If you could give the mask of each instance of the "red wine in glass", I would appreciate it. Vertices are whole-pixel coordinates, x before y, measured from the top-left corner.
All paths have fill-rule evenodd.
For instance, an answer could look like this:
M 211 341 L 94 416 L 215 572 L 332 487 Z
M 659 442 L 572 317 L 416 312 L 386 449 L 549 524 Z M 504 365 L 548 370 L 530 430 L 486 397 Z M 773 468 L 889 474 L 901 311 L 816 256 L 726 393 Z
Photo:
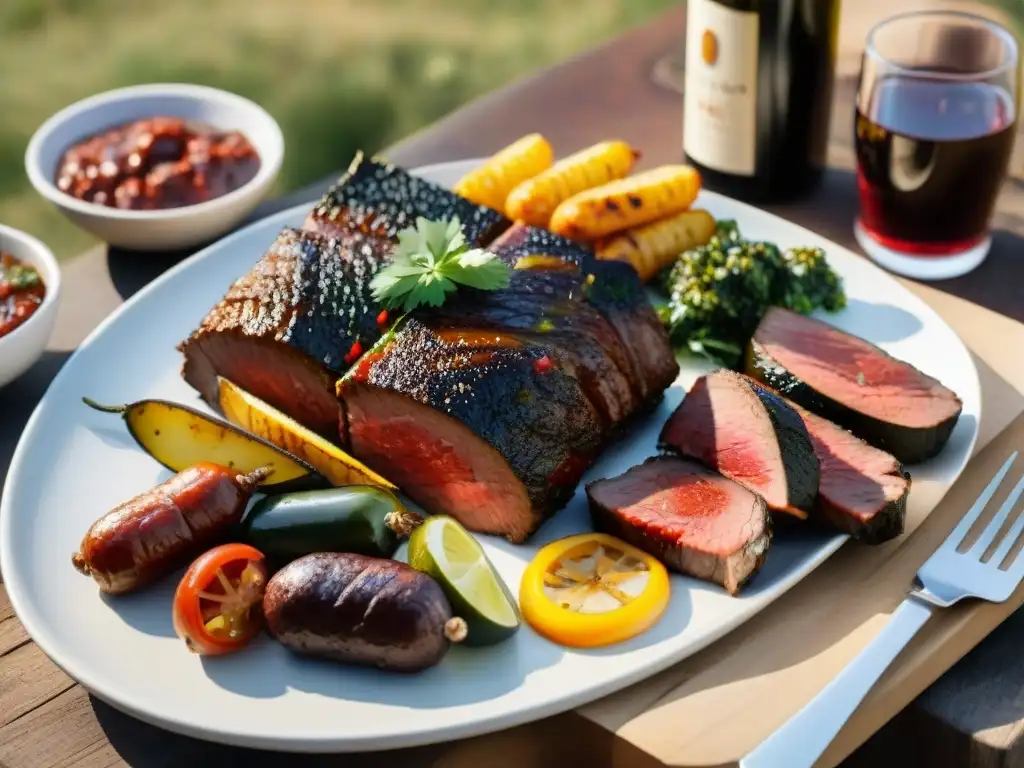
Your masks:
M 998 26 L 977 17 L 951 13 L 908 14 L 883 23 L 872 33 L 865 56 L 854 126 L 860 208 L 857 235 L 862 246 L 873 258 L 892 270 L 918 278 L 951 277 L 973 269 L 986 255 L 990 242 L 989 225 L 1000 188 L 1006 174 L 1016 134 L 1016 107 L 1013 96 L 1016 55 L 1015 43 L 1000 36 Z M 902 62 L 883 61 L 880 53 L 885 43 L 893 43 L 884 30 L 895 23 L 915 32 L 916 44 L 904 41 L 899 49 Z M 1012 60 L 1012 72 L 999 65 Z

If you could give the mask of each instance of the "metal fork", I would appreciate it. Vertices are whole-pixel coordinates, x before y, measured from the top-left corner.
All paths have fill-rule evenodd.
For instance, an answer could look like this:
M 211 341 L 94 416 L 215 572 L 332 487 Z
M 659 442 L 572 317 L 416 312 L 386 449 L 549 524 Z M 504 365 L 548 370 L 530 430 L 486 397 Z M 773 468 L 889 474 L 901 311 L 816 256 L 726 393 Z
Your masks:
M 887 668 L 923 625 L 936 608 L 946 608 L 965 598 L 976 598 L 998 603 L 1008 599 L 1024 577 L 1024 556 L 1016 557 L 1004 570 L 1000 568 L 1024 528 L 1024 514 L 1020 514 L 991 557 L 983 562 L 983 555 L 991 546 L 1024 492 L 1024 475 L 1020 478 L 994 517 L 980 534 L 975 544 L 963 553 L 957 551 L 964 538 L 989 503 L 1019 454 L 1015 451 L 1006 461 L 959 524 L 917 572 L 917 584 L 894 612 L 884 629 L 828 686 L 739 763 L 739 768 L 810 768 L 819 758 Z

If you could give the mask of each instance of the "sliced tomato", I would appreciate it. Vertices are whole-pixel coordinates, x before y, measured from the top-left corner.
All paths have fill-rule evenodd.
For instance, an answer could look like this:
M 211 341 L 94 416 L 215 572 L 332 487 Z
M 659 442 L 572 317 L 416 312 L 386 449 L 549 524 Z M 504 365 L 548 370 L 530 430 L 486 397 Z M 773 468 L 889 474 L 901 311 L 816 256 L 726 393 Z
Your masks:
M 520 587 L 520 607 L 523 618 L 538 632 L 554 642 L 573 647 L 594 647 L 620 642 L 646 631 L 660 619 L 668 604 L 670 593 L 669 577 L 665 566 L 654 557 L 614 537 L 599 533 L 585 533 L 557 540 L 543 547 L 526 568 Z
M 210 550 L 195 560 L 186 572 L 176 590 L 173 608 L 173 621 L 176 633 L 184 640 L 190 651 L 205 655 L 219 655 L 237 651 L 249 643 L 259 632 L 262 625 L 262 603 L 268 572 L 263 553 L 248 545 L 234 543 L 220 546 Z

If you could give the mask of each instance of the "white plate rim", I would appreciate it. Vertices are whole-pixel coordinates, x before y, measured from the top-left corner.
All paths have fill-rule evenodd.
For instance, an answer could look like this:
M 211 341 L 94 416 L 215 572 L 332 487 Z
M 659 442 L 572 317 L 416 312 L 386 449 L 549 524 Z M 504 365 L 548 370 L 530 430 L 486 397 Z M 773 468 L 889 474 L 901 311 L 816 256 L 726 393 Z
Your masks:
M 10 561 L 8 546 L 11 515 L 6 488 L 21 472 L 28 450 L 27 436 L 35 429 L 50 391 L 70 371 L 70 363 L 108 329 L 126 309 L 146 299 L 162 282 L 190 268 L 195 263 L 241 239 L 270 220 L 307 212 L 316 198 L 251 223 L 185 259 L 139 290 L 106 318 L 87 337 L 65 363 L 32 413 L 12 457 L 0 506 L 0 570 L 11 604 L 28 633 L 55 664 L 103 701 L 146 722 L 179 733 L 226 744 L 299 752 L 366 751 L 423 745 L 489 733 L 563 712 L 597 699 L 648 678 L 698 652 L 756 615 L 759 611 L 719 625 L 716 631 L 705 634 L 703 642 L 687 648 L 678 657 L 664 658 L 638 672 L 582 694 L 562 697 L 485 722 L 471 722 L 427 730 L 406 729 L 398 742 L 394 738 L 359 741 L 322 739 L 298 734 L 282 736 L 224 730 L 183 719 L 152 715 L 138 697 L 109 691 L 78 665 L 67 663 L 68 657 L 60 648 L 61 643 L 40 626 L 33 609 L 20 590 L 19 576 L 3 564 Z M 960 476 L 975 447 L 982 410 L 977 369 L 966 346 L 955 332 L 929 305 L 880 269 L 873 267 L 897 284 L 915 307 L 914 315 L 924 314 L 947 328 L 961 346 L 967 360 L 971 361 L 972 392 L 960 392 L 967 413 L 970 404 L 976 419 L 967 448 L 950 484 Z M 827 539 L 803 571 L 794 570 L 780 579 L 771 599 L 761 609 L 778 599 L 829 557 L 848 539 L 844 534 Z M 701 194 L 719 198 L 736 210 L 774 218 L 789 231 L 827 242 L 833 249 L 850 250 L 781 217 L 742 202 L 706 191 Z M 481 162 L 480 158 L 418 166 L 409 172 L 426 177 L 462 165 L 467 170 Z

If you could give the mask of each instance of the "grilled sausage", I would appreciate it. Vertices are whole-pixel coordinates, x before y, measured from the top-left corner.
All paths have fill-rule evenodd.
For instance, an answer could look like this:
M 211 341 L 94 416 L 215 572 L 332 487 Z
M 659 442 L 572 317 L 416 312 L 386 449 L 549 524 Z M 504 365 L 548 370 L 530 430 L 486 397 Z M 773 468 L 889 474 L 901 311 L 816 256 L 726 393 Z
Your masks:
M 295 653 L 321 657 L 346 663 L 402 672 L 416 672 L 439 663 L 452 643 L 465 639 L 466 625 L 461 618 L 453 618 L 450 605 L 439 585 L 427 575 L 400 562 L 354 554 L 314 553 L 293 561 L 275 574 L 267 585 L 263 605 L 268 632 Z
M 116 507 L 94 523 L 84 537 L 79 550 L 72 556 L 72 564 L 83 574 L 92 576 L 103 592 L 117 595 L 132 592 L 153 582 L 184 565 L 215 544 L 235 525 L 239 523 L 255 487 L 269 475 L 270 469 L 260 468 L 246 475 L 239 475 L 231 469 L 204 461 L 178 473 L 160 485 Z

